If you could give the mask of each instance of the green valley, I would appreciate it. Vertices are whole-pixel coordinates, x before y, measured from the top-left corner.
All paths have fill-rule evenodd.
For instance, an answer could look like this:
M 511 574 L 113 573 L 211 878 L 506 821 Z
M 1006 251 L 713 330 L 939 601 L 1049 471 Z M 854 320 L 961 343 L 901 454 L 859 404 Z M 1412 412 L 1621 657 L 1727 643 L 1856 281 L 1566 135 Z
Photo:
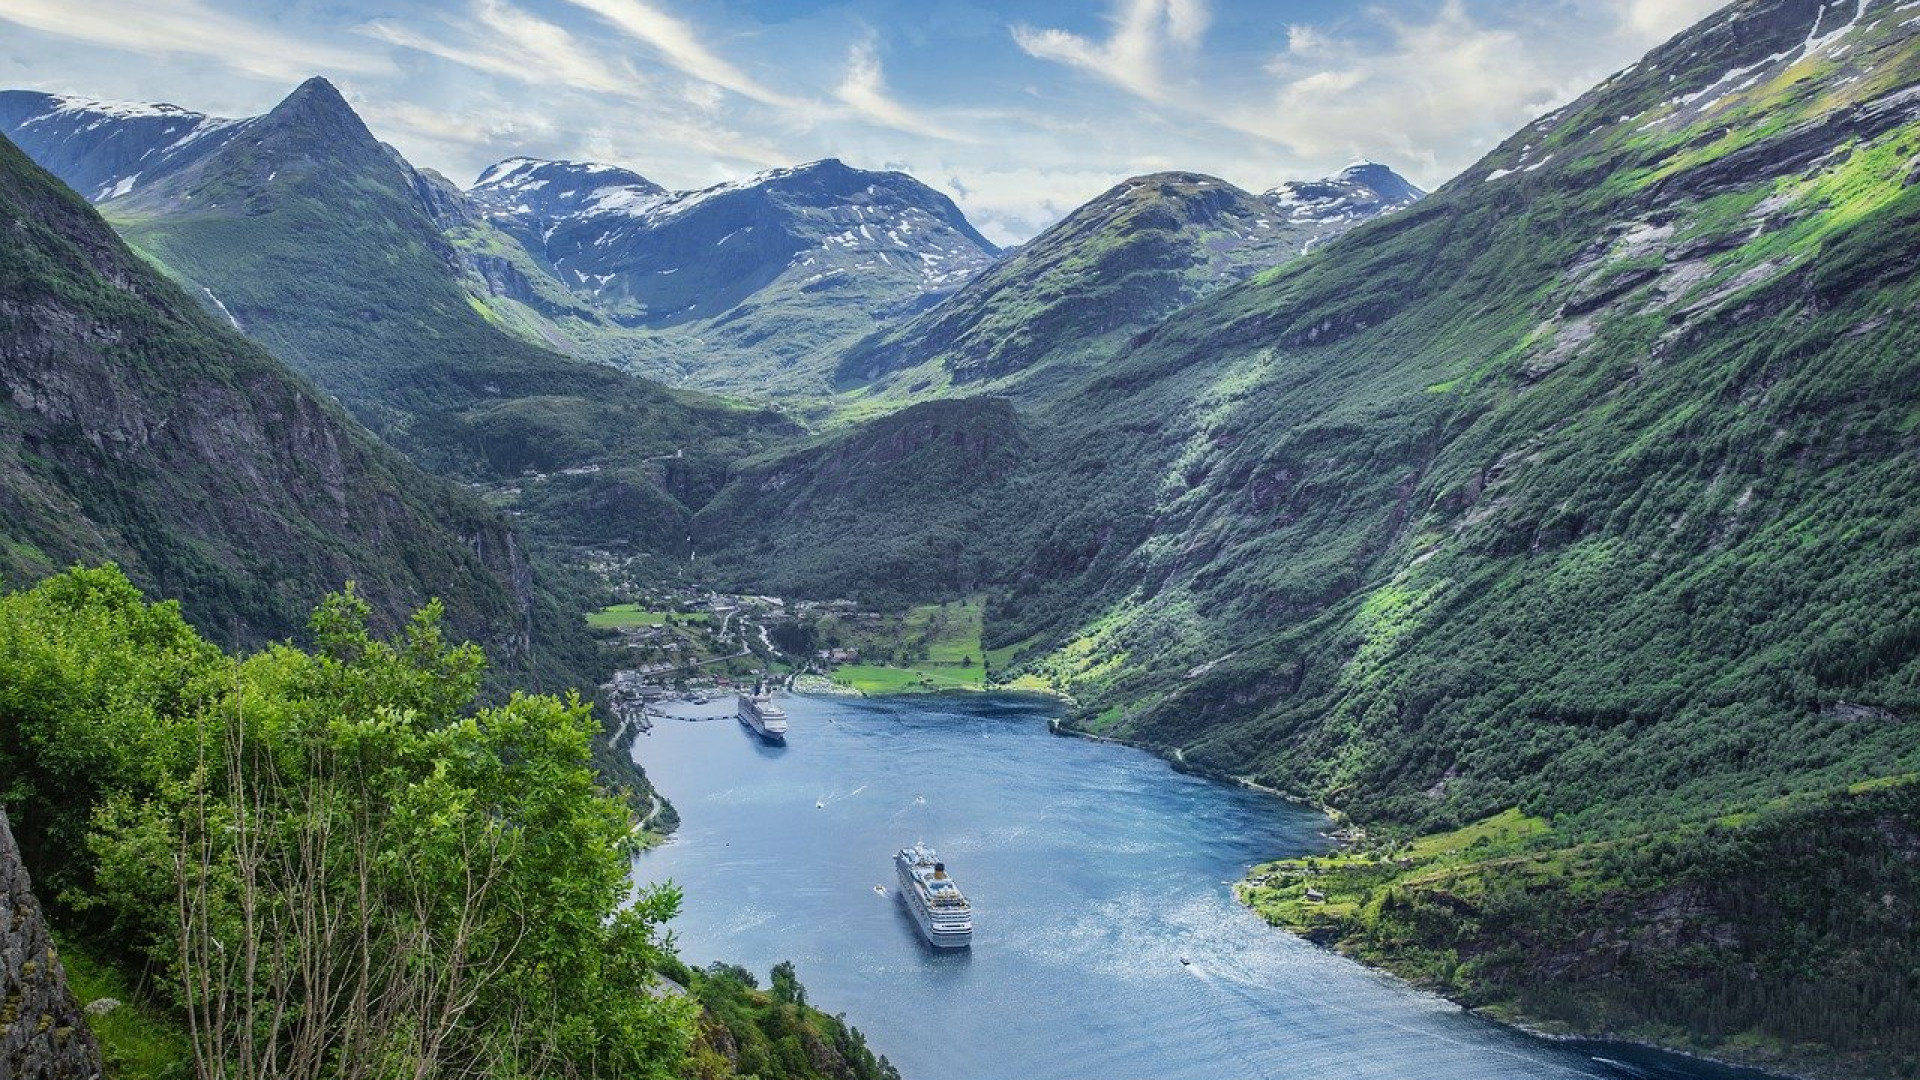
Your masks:
M 460 1074 L 897 1077 L 845 1021 L 809 1007 L 795 971 L 679 958 L 665 930 L 677 893 L 625 894 L 635 837 L 762 805 L 796 841 L 927 826 L 925 791 L 887 818 L 862 775 L 822 794 L 767 769 L 817 763 L 741 731 L 679 746 L 682 767 L 717 766 L 700 811 L 671 808 L 632 764 L 664 694 L 699 695 L 685 723 L 731 718 L 707 693 L 768 675 L 806 690 L 956 697 L 856 704 L 891 737 L 917 708 L 958 726 L 992 689 L 1054 694 L 1059 729 L 1152 750 L 1182 772 L 1275 792 L 1328 811 L 1338 831 L 1260 856 L 1233 894 L 1259 917 L 1498 1019 L 1559 1034 L 1643 1043 L 1828 1080 L 1920 1078 L 1920 16 L 1898 0 L 1738 0 L 1514 133 L 1429 195 L 1375 164 L 1257 194 L 1198 171 L 1099 174 L 1105 193 L 1003 253 L 961 212 L 1040 184 L 1016 169 L 957 202 L 906 175 L 824 160 L 676 193 L 623 166 L 509 157 L 467 191 L 400 158 L 322 78 L 251 121 L 14 92 L 0 114 L 97 200 L 101 215 L 5 142 L 0 151 L 0 576 L 0 794 L 88 992 L 142 999 L 99 1030 L 126 1075 L 164 1075 L 196 1003 L 166 980 L 199 962 L 163 919 L 189 837 L 226 854 L 218 827 L 256 812 L 330 857 L 309 888 L 359 912 L 370 943 L 477 980 L 440 1050 L 399 1029 L 340 1029 Z M 1142 4 L 1110 43 L 1013 20 L 1014 62 L 1054 62 L 1132 94 L 1142 115 L 1185 100 L 1176 75 L 1184 5 Z M 924 114 L 890 103 L 872 36 L 816 103 L 702 60 L 718 88 L 805 128 L 857 121 L 940 141 L 996 110 Z M 1066 852 L 1101 927 L 1047 925 L 1080 945 L 1113 924 L 1206 944 L 1098 852 Z M 646 858 L 709 857 L 741 890 L 728 932 L 810 942 L 806 919 L 754 890 L 794 867 L 752 867 L 713 832 Z M 185 917 L 232 929 L 246 877 L 207 863 Z M 395 823 L 360 854 L 308 833 L 324 805 Z M 952 990 L 967 969 L 832 957 L 908 984 L 901 1001 Z M 1018 810 L 1078 824 L 1133 790 L 1117 782 Z M 513 901 L 439 905 L 410 888 L 472 889 L 461 864 L 494 867 Z M 1270 106 L 1166 123 L 1274 140 Z M 997 843 L 1037 835 L 1017 819 L 953 848 L 1004 884 Z M 1267 75 L 1339 53 L 1301 23 Z M 399 964 L 366 990 L 440 1006 Z M 1177 801 L 1128 843 L 1175 852 Z M 218 1025 L 222 1054 L 251 1054 L 264 1023 Z M 1116 980 L 1162 964 L 1157 942 L 1117 961 Z M 1015 709 L 968 741 L 1045 726 Z M 795 894 L 846 884 L 796 863 Z M 575 61 L 571 35 L 533 37 Z M 462 151 L 498 153 L 499 126 Z M 1447 27 L 1490 15 L 1452 3 Z

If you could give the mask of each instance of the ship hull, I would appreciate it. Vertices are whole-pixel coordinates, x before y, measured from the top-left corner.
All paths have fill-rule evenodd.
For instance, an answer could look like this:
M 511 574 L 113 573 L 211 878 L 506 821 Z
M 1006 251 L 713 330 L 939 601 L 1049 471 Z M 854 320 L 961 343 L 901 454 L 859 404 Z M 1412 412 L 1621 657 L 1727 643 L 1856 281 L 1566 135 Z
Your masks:
M 784 745 L 787 726 L 784 712 L 771 705 L 771 691 L 762 696 L 756 688 L 755 694 L 741 693 L 737 699 L 736 715 L 741 722 L 764 741 L 771 744 Z
M 972 932 L 970 915 L 964 928 L 942 926 L 928 907 L 917 884 L 906 866 L 897 862 L 896 869 L 900 884 L 899 895 L 925 941 L 935 949 L 970 949 Z
M 736 714 L 743 725 L 765 742 L 775 745 L 784 745 L 786 740 L 783 732 L 770 732 L 758 718 L 743 710 Z

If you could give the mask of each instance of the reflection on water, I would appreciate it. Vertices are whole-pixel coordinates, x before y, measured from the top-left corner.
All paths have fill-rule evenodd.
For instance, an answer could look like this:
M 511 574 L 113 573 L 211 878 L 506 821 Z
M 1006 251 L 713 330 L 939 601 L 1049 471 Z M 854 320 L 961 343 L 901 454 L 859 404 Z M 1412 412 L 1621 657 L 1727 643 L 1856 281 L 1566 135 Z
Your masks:
M 1552 1043 L 1513 1033 L 1269 927 L 1234 902 L 1228 885 L 1256 860 L 1326 849 L 1325 818 L 1275 799 L 1178 774 L 1154 757 L 1124 748 L 1047 735 L 1052 704 L 1032 698 L 978 697 L 879 701 L 788 698 L 789 744 L 767 747 L 717 705 L 673 708 L 705 722 L 663 720 L 634 750 L 683 819 L 674 842 L 635 858 L 638 880 L 676 882 L 687 898 L 671 929 L 689 963 L 724 959 L 763 972 L 785 958 L 794 961 L 814 1004 L 847 1017 L 912 1080 L 944 1075 L 985 1080 L 1213 1080 L 1230 1077 L 1480 1080 L 1593 1077 L 1714 1080 L 1759 1076 L 1617 1046 Z M 894 889 L 892 853 L 918 839 L 935 846 L 974 905 L 973 949 L 938 952 L 924 943 Z

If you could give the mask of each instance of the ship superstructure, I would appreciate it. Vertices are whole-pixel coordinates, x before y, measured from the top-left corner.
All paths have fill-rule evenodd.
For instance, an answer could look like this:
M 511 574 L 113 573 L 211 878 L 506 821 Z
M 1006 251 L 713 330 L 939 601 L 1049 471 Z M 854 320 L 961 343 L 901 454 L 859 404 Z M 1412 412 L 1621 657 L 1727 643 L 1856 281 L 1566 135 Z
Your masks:
M 973 927 L 971 904 L 947 873 L 945 864 L 939 861 L 937 854 L 922 842 L 902 849 L 896 857 L 896 867 L 900 883 L 900 894 L 928 942 L 937 948 L 965 948 L 970 946 Z
M 765 741 L 773 743 L 784 743 L 788 728 L 786 712 L 773 702 L 772 688 L 763 683 L 757 683 L 751 692 L 743 691 L 739 693 L 737 703 L 737 718 Z

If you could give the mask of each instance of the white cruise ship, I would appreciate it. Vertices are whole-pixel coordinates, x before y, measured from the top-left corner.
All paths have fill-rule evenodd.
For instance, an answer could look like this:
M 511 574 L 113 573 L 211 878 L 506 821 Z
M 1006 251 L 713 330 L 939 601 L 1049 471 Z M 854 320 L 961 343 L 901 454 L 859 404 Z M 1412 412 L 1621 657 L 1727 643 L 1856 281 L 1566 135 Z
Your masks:
M 739 720 L 766 741 L 773 743 L 784 743 L 788 727 L 786 713 L 773 702 L 771 688 L 759 682 L 751 693 L 744 691 L 738 694 L 737 713 Z
M 965 948 L 970 945 L 973 926 L 970 902 L 947 874 L 943 863 L 938 861 L 936 853 L 922 842 L 902 850 L 896 857 L 896 867 L 901 887 L 900 893 L 928 942 L 936 948 Z

